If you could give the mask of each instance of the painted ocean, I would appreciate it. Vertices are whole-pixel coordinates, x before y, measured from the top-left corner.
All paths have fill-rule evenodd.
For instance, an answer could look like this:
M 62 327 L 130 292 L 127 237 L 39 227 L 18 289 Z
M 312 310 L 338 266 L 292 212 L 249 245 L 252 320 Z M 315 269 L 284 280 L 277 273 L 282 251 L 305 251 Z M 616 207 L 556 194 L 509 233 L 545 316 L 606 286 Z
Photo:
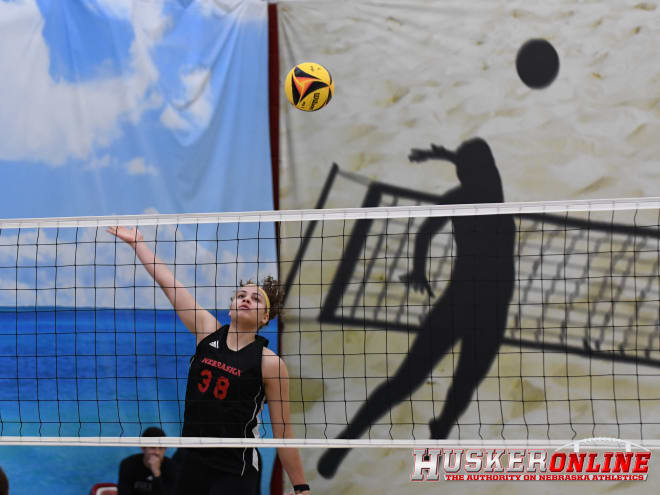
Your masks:
M 0 433 L 4 436 L 137 436 L 148 426 L 158 425 L 170 436 L 179 436 L 182 424 L 188 364 L 195 347 L 194 339 L 172 310 L 48 308 L 0 308 Z M 9 476 L 13 494 L 33 493 L 39 488 L 57 489 L 59 495 L 78 494 L 80 485 L 116 480 L 119 462 L 123 457 L 138 452 L 137 448 L 91 447 L 7 447 L 0 447 L 0 463 Z M 273 321 L 259 332 L 270 340 L 270 348 L 277 352 L 277 322 Z M 262 484 L 267 487 L 274 450 L 265 448 L 262 452 L 265 467 Z M 215 314 L 222 323 L 230 321 L 226 312 Z M 261 436 L 271 436 L 270 427 L 261 426 Z M 266 411 L 262 418 L 262 423 L 270 423 Z M 175 451 L 171 448 L 166 454 L 171 456 Z

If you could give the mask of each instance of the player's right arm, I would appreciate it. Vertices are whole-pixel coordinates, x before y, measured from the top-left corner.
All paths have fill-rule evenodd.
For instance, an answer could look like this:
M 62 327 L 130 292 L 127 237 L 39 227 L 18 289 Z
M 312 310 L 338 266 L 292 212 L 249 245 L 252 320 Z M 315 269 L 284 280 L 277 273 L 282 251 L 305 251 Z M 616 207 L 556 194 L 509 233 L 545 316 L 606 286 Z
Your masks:
M 137 228 L 128 229 L 124 227 L 109 227 L 107 231 L 131 246 L 149 274 L 159 285 L 171 303 L 180 319 L 189 331 L 195 334 L 197 343 L 210 334 L 217 330 L 219 324 L 217 320 L 211 313 L 200 306 L 187 288 L 177 280 L 167 265 L 150 250 L 142 235 Z

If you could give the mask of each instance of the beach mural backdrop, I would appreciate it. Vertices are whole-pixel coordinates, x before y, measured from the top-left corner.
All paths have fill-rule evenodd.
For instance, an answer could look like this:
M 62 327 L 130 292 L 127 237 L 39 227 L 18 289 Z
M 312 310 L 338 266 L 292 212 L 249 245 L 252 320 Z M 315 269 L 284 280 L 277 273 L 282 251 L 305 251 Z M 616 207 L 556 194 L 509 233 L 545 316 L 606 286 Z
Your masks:
M 657 211 L 650 216 L 610 213 L 588 217 L 616 227 L 590 231 L 591 239 L 565 237 L 561 232 L 583 230 L 587 216 L 579 214 L 566 219 L 516 217 L 485 225 L 481 238 L 459 221 L 401 225 L 395 222 L 326 222 L 312 230 L 307 250 L 301 253 L 296 237 L 306 236 L 305 225 L 289 224 L 282 227 L 281 270 L 292 279 L 282 341 L 283 353 L 302 356 L 292 373 L 301 379 L 291 387 L 300 404 L 293 409 L 308 436 L 363 438 L 546 439 L 598 436 L 657 438 L 657 423 L 658 327 L 656 302 L 637 314 L 633 304 L 611 304 L 588 323 L 585 314 L 608 304 L 603 293 L 657 299 Z M 281 82 L 294 64 L 314 61 L 328 68 L 336 85 L 331 104 L 314 114 L 297 111 L 281 96 L 280 208 L 344 207 L 658 196 L 660 189 L 660 112 L 660 57 L 656 41 L 660 31 L 660 13 L 656 2 L 504 1 L 288 1 L 278 2 Z M 467 335 L 449 338 L 442 294 L 450 292 L 469 308 L 475 301 L 450 278 L 479 273 L 434 261 L 438 282 L 430 287 L 409 273 L 422 253 L 415 250 L 414 232 L 428 232 L 435 257 L 461 257 L 455 246 L 471 245 L 472 255 L 500 263 L 478 270 L 513 283 L 478 289 L 487 306 L 479 338 L 500 353 L 475 348 L 485 360 L 461 376 L 461 346 Z M 409 482 L 412 455 L 408 449 L 355 449 L 346 455 L 315 450 L 304 461 L 315 489 L 360 493 L 369 488 L 394 493 L 425 493 L 429 486 Z M 644 365 L 622 351 L 621 360 L 596 360 L 584 355 L 606 346 L 600 337 L 625 344 L 631 316 L 649 331 Z M 562 320 L 582 332 L 544 335 L 571 352 L 534 352 L 535 338 L 519 331 L 524 325 L 558 328 Z M 550 70 L 538 81 L 520 65 L 531 39 L 550 49 Z M 412 308 L 424 303 L 428 313 L 403 313 L 387 305 L 392 294 L 374 289 L 396 279 L 388 287 Z M 609 254 L 552 258 L 571 245 L 608 248 Z M 650 251 L 649 259 L 612 255 L 644 242 Z M 386 231 L 407 238 L 388 247 L 377 239 Z M 539 310 L 541 303 L 560 301 L 559 316 Z M 455 418 L 442 410 L 449 399 L 462 412 Z M 635 269 L 649 286 L 633 287 Z M 403 366 L 415 386 L 396 375 Z M 397 289 L 404 280 L 421 290 Z M 438 334 L 437 338 L 416 336 L 417 330 Z M 554 278 L 566 276 L 570 282 L 553 285 Z M 325 359 L 306 358 L 323 349 Z M 599 332 L 582 337 L 589 324 Z M 606 278 L 607 284 L 576 282 Z M 451 489 L 468 492 L 472 487 L 457 485 Z M 591 302 L 581 299 L 591 288 Z M 593 489 L 612 490 L 606 483 Z M 395 257 L 407 257 L 396 267 Z M 642 493 L 642 485 L 628 488 Z
M 204 212 L 273 209 L 268 115 L 267 4 L 261 1 L 107 0 L 1 0 L 0 5 L 0 128 L 0 159 L 4 188 L 0 201 L 1 218 Z M 2 229 L 0 235 L 0 411 L 2 435 L 93 436 L 139 435 L 146 426 L 161 425 L 169 436 L 180 434 L 188 361 L 194 350 L 194 338 L 180 325 L 169 304 L 141 267 L 135 271 L 133 252 L 100 229 L 61 229 Z M 195 295 L 224 322 L 233 284 L 237 279 L 276 274 L 272 227 L 260 226 L 270 241 L 249 242 L 256 232 L 231 226 L 215 227 L 189 226 L 145 229 L 145 237 L 159 240 L 158 250 L 166 263 L 204 263 L 203 268 L 179 267 L 177 275 L 185 285 L 205 284 Z M 54 490 L 62 495 L 88 493 L 93 483 L 116 481 L 120 459 L 139 450 L 123 448 L 61 448 L 1 447 L 0 463 L 10 479 L 12 494 Z M 265 452 L 264 490 L 268 485 L 272 453 Z M 273 347 L 278 343 L 272 327 L 265 330 Z M 202 236 L 209 242 L 194 242 Z

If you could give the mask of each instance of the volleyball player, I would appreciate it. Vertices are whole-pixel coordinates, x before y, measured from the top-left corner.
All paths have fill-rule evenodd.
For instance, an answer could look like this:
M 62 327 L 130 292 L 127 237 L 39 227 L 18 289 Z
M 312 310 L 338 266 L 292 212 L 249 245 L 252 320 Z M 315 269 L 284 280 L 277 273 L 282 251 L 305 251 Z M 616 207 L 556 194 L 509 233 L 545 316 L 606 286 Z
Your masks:
M 256 332 L 278 315 L 283 295 L 276 280 L 268 276 L 260 286 L 250 282 L 241 285 L 232 299 L 230 307 L 231 324 L 222 326 L 212 314 L 198 305 L 191 293 L 177 280 L 169 269 L 149 248 L 137 228 L 109 227 L 107 231 L 130 245 L 148 272 L 160 286 L 172 304 L 181 321 L 196 337 L 197 348 L 189 369 L 182 436 L 238 438 L 253 438 L 258 435 L 258 416 L 266 399 L 269 404 L 273 433 L 275 438 L 292 438 L 292 431 L 289 425 L 289 384 L 287 368 L 283 361 L 267 347 L 268 341 Z M 261 466 L 257 448 L 185 448 L 177 494 L 216 495 L 223 493 L 258 494 L 259 490 Z M 298 448 L 278 448 L 277 453 L 297 493 L 308 495 L 310 491 L 306 481 Z

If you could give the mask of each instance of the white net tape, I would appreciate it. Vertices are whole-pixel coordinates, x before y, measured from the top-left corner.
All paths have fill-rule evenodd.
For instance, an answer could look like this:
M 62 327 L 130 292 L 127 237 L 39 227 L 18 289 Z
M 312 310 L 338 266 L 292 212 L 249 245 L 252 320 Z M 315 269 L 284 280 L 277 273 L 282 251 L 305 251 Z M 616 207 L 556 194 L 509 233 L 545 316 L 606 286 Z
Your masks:
M 562 354 L 571 352 L 591 358 L 606 355 L 619 362 L 656 366 L 660 361 L 660 305 L 657 227 L 660 198 L 625 199 L 461 205 L 417 205 L 364 208 L 204 214 L 32 219 L 12 219 L 0 221 L 0 231 L 13 242 L 1 248 L 21 249 L 21 232 L 39 251 L 39 234 L 53 228 L 57 233 L 54 251 L 66 252 L 64 229 L 93 229 L 111 225 L 173 226 L 175 239 L 182 224 L 197 230 L 202 225 L 288 223 L 295 232 L 297 223 L 328 222 L 348 232 L 362 220 L 374 220 L 361 249 L 374 259 L 371 267 L 345 270 L 341 298 L 345 307 L 321 300 L 314 321 L 348 324 L 363 322 L 363 329 L 416 330 L 451 279 L 451 257 L 456 248 L 451 228 L 446 228 L 433 242 L 429 264 L 435 300 L 412 292 L 401 280 L 410 269 L 410 256 L 417 227 L 423 218 L 513 214 L 517 219 L 517 230 L 515 308 L 510 309 L 505 340 L 508 344 L 536 348 Z M 295 439 L 252 438 L 248 439 L 184 438 L 173 435 L 159 439 L 135 437 L 130 434 L 99 436 L 83 432 L 78 436 L 52 436 L 52 428 L 27 429 L 28 434 L 7 435 L 4 428 L 0 444 L 27 445 L 154 445 L 173 447 L 261 446 L 268 447 L 445 447 L 449 446 L 531 448 L 597 447 L 658 448 L 659 444 L 627 434 L 632 440 L 598 437 L 576 441 L 570 439 L 592 434 L 597 422 L 592 396 L 592 422 L 581 428 L 579 421 L 567 420 L 572 432 L 549 435 L 551 406 L 546 406 L 546 415 L 539 424 L 534 416 L 524 416 L 523 429 L 509 438 L 503 434 L 506 418 L 502 414 L 493 425 L 498 432 L 495 438 L 479 424 L 473 438 L 460 437 L 449 440 L 428 440 L 425 434 L 396 433 L 390 424 L 385 438 L 331 439 L 352 415 L 347 413 L 347 387 L 335 397 L 329 387 L 323 396 L 310 399 L 300 392 L 293 403 Z M 283 356 L 298 384 L 305 381 L 304 331 L 300 329 L 298 349 Z M 314 232 L 326 248 L 336 242 L 335 265 L 346 260 L 343 234 L 331 239 L 335 231 L 328 226 L 324 233 Z M 20 288 L 19 267 L 1 267 L 15 279 L 13 289 L 2 286 L 5 291 L 39 293 L 40 287 Z M 616 415 L 615 429 L 628 422 L 641 431 L 641 411 L 630 416 Z M 570 223 L 574 216 L 600 219 L 584 231 Z M 370 275 L 384 272 L 386 284 L 373 285 Z M 308 250 L 299 261 L 310 263 L 318 253 Z M 20 331 L 15 330 L 15 353 L 19 352 Z M 636 401 L 641 405 L 644 398 L 638 386 Z M 217 270 L 219 259 L 204 262 Z M 591 364 L 581 372 L 597 374 Z M 334 421 L 332 413 L 338 407 L 340 421 Z M 307 288 L 298 281 L 292 292 Z M 388 236 L 390 247 L 384 249 L 383 236 Z M 548 397 L 536 396 L 536 402 L 548 402 Z M 181 264 L 195 267 L 196 258 Z M 350 386 L 351 378 L 342 377 L 345 387 Z M 68 268 L 54 263 L 60 274 Z M 133 290 L 128 286 L 116 287 L 112 290 Z M 326 346 L 328 357 L 337 350 Z M 320 283 L 332 284 L 328 276 Z M 310 359 L 324 362 L 312 353 Z M 3 426 L 9 416 L 2 414 Z M 617 375 L 614 366 L 607 372 Z M 365 361 L 368 352 L 361 348 Z

